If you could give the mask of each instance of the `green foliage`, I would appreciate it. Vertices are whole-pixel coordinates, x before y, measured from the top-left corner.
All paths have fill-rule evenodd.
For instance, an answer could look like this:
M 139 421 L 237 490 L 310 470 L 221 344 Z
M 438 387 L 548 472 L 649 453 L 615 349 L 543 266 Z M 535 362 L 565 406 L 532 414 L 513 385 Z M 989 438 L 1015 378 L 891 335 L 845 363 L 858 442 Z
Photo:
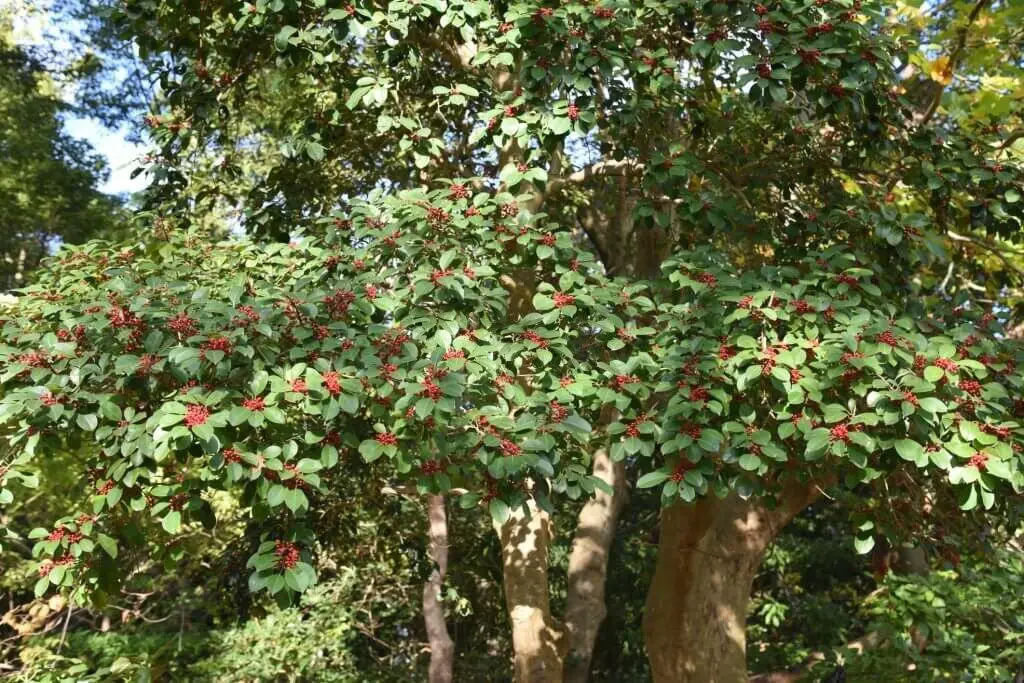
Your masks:
M 647 285 L 607 282 L 554 226 L 520 214 L 514 232 L 465 215 L 466 200 L 444 191 L 404 194 L 356 207 L 349 229 L 287 245 L 205 244 L 190 238 L 165 245 L 152 258 L 96 245 L 65 255 L 60 275 L 31 288 L 6 330 L 0 360 L 6 390 L 0 411 L 22 453 L 7 477 L 28 476 L 35 454 L 88 436 L 105 455 L 87 512 L 60 520 L 55 531 L 37 529 L 35 554 L 47 557 L 37 589 L 77 584 L 103 590 L 116 584 L 118 547 L 141 533 L 174 536 L 189 524 L 215 525 L 209 491 L 235 491 L 267 534 L 251 560 L 250 588 L 285 597 L 314 583 L 307 513 L 325 472 L 338 468 L 406 479 L 424 492 L 463 488 L 462 507 L 484 502 L 498 519 L 524 500 L 523 479 L 539 482 L 531 492 L 547 505 L 552 496 L 579 497 L 597 484 L 587 471 L 586 441 L 606 406 L 623 416 L 606 427 L 614 460 L 640 459 L 640 487 L 660 483 L 663 504 L 733 490 L 769 495 L 789 477 L 823 467 L 848 487 L 875 481 L 892 469 L 947 479 L 965 510 L 995 507 L 1001 493 L 1022 488 L 1020 457 L 1011 447 L 1019 432 L 1015 349 L 1000 347 L 992 317 L 959 309 L 946 320 L 901 312 L 893 285 L 835 251 L 785 268 L 735 272 L 707 252 L 665 262 L 664 279 Z M 506 318 L 509 297 L 495 273 L 526 266 L 548 273 L 532 297 L 535 311 L 516 321 Z M 472 204 L 484 216 L 510 211 L 508 198 L 479 193 Z M 866 517 L 860 551 L 869 549 L 875 523 Z M 192 271 L 195 251 L 204 252 L 204 270 Z M 510 379 L 528 372 L 529 393 Z
M 889 574 L 883 586 L 884 590 L 869 597 L 863 609 L 872 629 L 884 638 L 881 647 L 868 649 L 864 655 L 848 661 L 849 676 L 870 678 L 882 675 L 893 681 L 980 680 L 989 681 L 1012 681 L 1019 675 L 1024 656 L 1024 606 L 1019 588 L 1024 578 L 1024 562 L 1018 549 L 1009 549 L 990 559 L 971 558 L 962 562 L 957 558 L 957 568 L 932 572 L 925 576 Z

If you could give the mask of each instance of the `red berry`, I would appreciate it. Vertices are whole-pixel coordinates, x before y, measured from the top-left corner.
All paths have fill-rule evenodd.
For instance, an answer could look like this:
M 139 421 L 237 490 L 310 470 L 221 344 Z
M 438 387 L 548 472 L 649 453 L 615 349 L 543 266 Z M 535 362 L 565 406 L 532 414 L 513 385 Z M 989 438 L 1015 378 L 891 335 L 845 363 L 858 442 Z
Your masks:
M 575 298 L 573 295 L 565 294 L 561 292 L 556 292 L 553 297 L 553 300 L 555 307 L 560 309 L 575 303 Z
M 383 432 L 377 434 L 375 438 L 378 443 L 385 446 L 393 446 L 398 444 L 397 436 L 391 433 L 387 432 Z
M 185 426 L 191 428 L 205 424 L 210 414 L 209 410 L 206 406 L 191 404 L 187 406 L 184 419 Z
M 265 409 L 265 403 L 263 397 L 251 397 L 243 400 L 242 405 L 245 408 L 251 411 L 257 412 Z
M 830 441 L 834 442 L 838 441 L 846 443 L 850 442 L 849 433 L 849 427 L 844 424 L 839 424 L 832 428 L 830 432 Z

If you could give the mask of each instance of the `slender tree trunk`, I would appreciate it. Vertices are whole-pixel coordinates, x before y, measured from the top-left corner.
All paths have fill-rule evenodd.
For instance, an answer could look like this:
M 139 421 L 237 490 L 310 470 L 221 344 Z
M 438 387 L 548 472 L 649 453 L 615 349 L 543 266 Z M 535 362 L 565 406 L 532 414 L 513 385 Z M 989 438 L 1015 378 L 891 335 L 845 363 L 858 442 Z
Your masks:
M 565 619 L 568 639 L 568 650 L 565 672 L 565 683 L 584 683 L 588 680 L 592 656 L 599 629 L 607 613 L 605 594 L 608 560 L 619 516 L 628 496 L 625 465 L 612 461 L 607 449 L 602 448 L 594 453 L 593 473 L 612 487 L 613 493 L 609 494 L 599 490 L 584 506 L 580 513 L 568 567 L 568 589 Z
M 548 575 L 548 554 L 551 541 L 551 523 L 547 514 L 530 501 L 525 511 L 521 508 L 512 512 L 508 520 L 502 524 L 494 523 L 500 540 L 503 560 L 503 582 L 507 609 L 511 621 L 514 656 L 514 683 L 561 683 L 566 640 L 561 627 L 552 616 L 550 609 Z
M 769 509 L 758 500 L 743 501 L 735 492 L 724 499 L 705 499 L 693 505 L 678 504 L 663 511 L 657 564 L 645 607 L 644 623 L 645 643 L 655 683 L 736 683 L 747 680 L 745 645 L 746 612 L 753 580 L 767 547 L 782 527 L 813 500 L 818 489 L 812 485 L 792 483 L 785 488 L 775 509 Z
M 427 508 L 429 523 L 429 554 L 436 567 L 424 585 L 423 600 L 423 611 L 427 635 L 431 650 L 429 668 L 429 683 L 451 683 L 453 679 L 454 644 L 446 627 L 444 608 L 440 598 L 448 563 L 448 529 L 444 496 L 435 494 L 428 497 Z

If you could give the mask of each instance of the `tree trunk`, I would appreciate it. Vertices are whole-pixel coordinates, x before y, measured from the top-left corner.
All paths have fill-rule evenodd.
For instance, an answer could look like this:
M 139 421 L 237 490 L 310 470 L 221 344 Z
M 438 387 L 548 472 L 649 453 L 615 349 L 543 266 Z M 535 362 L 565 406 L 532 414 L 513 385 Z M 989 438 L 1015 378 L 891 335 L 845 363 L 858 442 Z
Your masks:
M 775 509 L 769 509 L 758 500 L 743 501 L 735 492 L 723 499 L 709 498 L 692 505 L 679 504 L 663 510 L 657 564 L 645 607 L 644 622 L 645 643 L 655 683 L 736 683 L 747 680 L 745 648 L 745 621 L 752 583 L 766 548 L 782 527 L 815 498 L 817 486 L 794 483 L 786 486 Z
M 549 603 L 548 556 L 551 539 L 551 525 L 548 514 L 529 501 L 527 511 L 521 508 L 512 512 L 504 524 L 494 523 L 500 540 L 503 560 L 503 580 L 507 609 L 511 619 L 515 683 L 561 683 L 565 646 L 565 638 L 561 627 L 552 616 Z
M 594 453 L 593 473 L 612 487 L 613 493 L 609 494 L 599 490 L 584 506 L 580 513 L 569 563 L 567 601 L 565 618 L 568 641 L 568 651 L 565 670 L 565 683 L 584 683 L 588 680 L 592 655 L 600 626 L 606 616 L 605 589 L 609 553 L 614 537 L 619 515 L 627 500 L 628 490 L 624 462 L 613 463 L 607 449 L 602 448 Z
M 436 567 L 424 585 L 423 600 L 423 613 L 430 650 L 429 683 L 451 683 L 453 679 L 454 644 L 447 630 L 443 605 L 440 598 L 448 563 L 448 530 L 444 496 L 435 494 L 428 496 L 427 505 L 429 524 L 429 554 Z

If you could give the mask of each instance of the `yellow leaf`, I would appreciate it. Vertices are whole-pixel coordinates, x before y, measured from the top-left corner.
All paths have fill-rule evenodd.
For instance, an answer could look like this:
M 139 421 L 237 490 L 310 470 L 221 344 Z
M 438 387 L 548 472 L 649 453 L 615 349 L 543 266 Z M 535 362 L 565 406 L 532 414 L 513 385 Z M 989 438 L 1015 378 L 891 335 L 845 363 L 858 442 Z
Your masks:
M 943 56 L 930 63 L 929 76 L 935 81 L 943 85 L 948 85 L 953 80 L 953 75 L 952 66 L 948 57 Z

